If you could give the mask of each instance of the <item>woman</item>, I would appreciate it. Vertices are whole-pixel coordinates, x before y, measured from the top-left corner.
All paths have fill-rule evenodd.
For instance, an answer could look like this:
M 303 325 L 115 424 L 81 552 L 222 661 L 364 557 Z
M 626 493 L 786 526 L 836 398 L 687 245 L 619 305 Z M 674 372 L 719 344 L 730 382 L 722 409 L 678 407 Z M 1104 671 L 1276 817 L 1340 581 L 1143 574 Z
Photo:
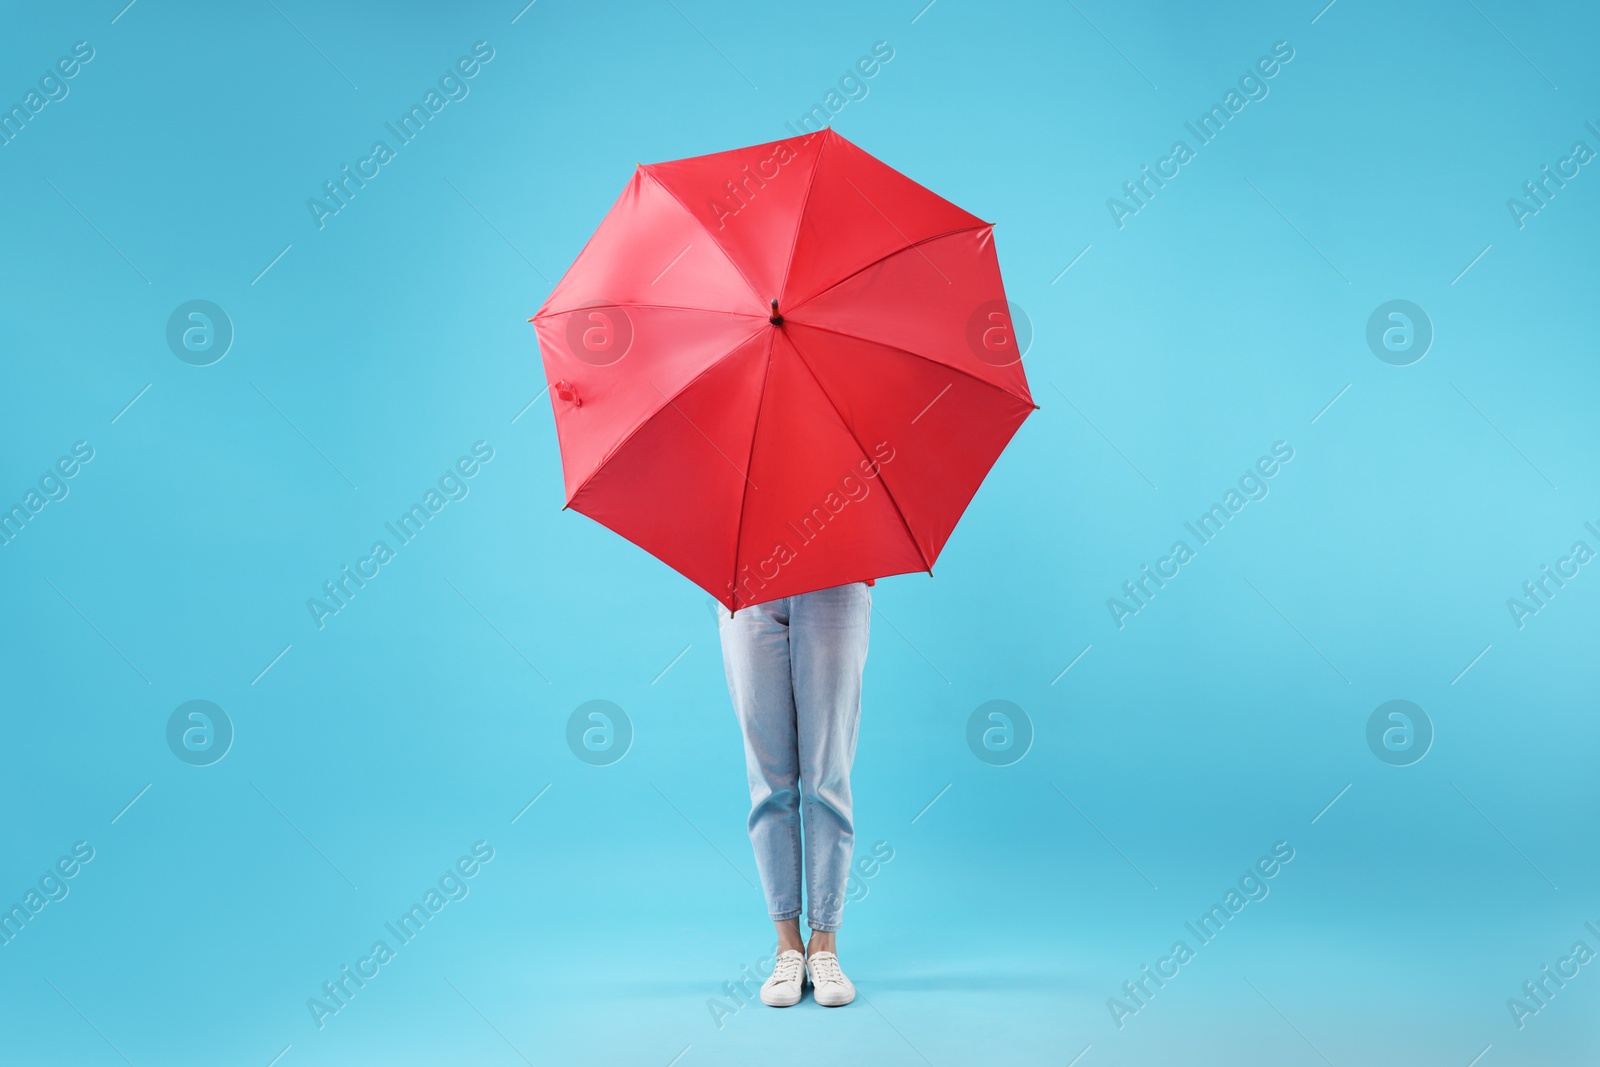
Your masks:
M 871 599 L 868 582 L 857 582 L 740 608 L 736 613 L 717 612 L 729 693 L 742 730 L 752 805 L 748 827 L 770 916 L 777 930 L 779 952 L 772 974 L 761 988 L 761 1001 L 772 1007 L 791 1006 L 800 1000 L 808 971 L 816 1002 L 830 1008 L 851 1003 L 856 991 L 839 966 L 836 943 L 852 856 L 853 826 L 849 777 L 857 742 L 862 678 L 867 650 Z M 802 868 L 811 941 L 803 946 L 797 921 L 802 912 Z

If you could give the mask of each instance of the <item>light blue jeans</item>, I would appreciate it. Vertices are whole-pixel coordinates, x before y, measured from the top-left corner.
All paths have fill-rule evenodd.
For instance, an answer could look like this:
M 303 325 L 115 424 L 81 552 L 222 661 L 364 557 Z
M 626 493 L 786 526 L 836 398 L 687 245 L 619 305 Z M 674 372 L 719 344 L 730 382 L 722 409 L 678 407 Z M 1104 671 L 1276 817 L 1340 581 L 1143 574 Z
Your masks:
M 862 679 L 868 644 L 872 592 L 864 583 L 853 583 L 742 608 L 737 612 L 717 611 L 729 692 L 743 735 L 751 803 L 748 828 L 771 919 L 779 922 L 801 915 L 802 825 L 808 926 L 812 931 L 831 932 L 840 926 L 853 849 L 853 820 L 849 776 L 857 744 Z

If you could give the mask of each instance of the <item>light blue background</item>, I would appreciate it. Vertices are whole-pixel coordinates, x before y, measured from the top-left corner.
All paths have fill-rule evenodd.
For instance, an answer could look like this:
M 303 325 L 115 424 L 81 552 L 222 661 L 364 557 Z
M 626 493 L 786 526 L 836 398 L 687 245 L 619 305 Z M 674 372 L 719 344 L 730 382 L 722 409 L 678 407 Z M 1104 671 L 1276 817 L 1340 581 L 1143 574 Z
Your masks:
M 1519 631 L 1505 602 L 1597 524 L 1595 243 L 1600 177 L 1591 164 L 1520 230 L 1505 202 L 1600 123 L 1592 10 L 1489 1 L 1199 5 L 658 2 L 350 5 L 115 1 L 14 11 L 0 40 L 0 101 L 11 104 L 80 39 L 96 56 L 0 155 L 6 254 L 0 260 L 0 499 L 8 507 L 80 439 L 96 456 L 0 555 L 6 752 L 0 898 L 11 903 L 78 840 L 96 855 L 0 954 L 0 1060 L 20 1064 L 750 1063 L 811 1050 L 839 1063 L 1196 1064 L 1564 1064 L 1593 1060 L 1600 976 L 1591 964 L 1519 1031 L 1505 1003 L 1600 921 L 1600 867 L 1593 856 L 1597 568 L 1589 565 Z M 640 162 L 776 139 L 879 40 L 895 54 L 834 124 L 865 149 L 996 225 L 1006 285 L 1036 330 L 1026 366 L 1040 404 L 977 497 L 936 570 L 880 583 L 855 784 L 858 841 L 895 850 L 847 911 L 840 951 L 863 996 L 849 1009 L 742 1010 L 717 1025 L 707 1003 L 772 944 L 744 831 L 746 784 L 706 594 L 589 520 L 567 512 L 531 316 Z M 469 488 L 320 631 L 304 604 L 479 440 L 495 451 Z M 1120 631 L 1105 601 L 1281 439 L 1295 459 Z M 1296 859 L 1122 1030 L 1105 1004 L 1280 839 Z M 305 1004 L 480 839 L 496 858 L 321 1031 Z M 480 39 L 495 58 L 321 231 L 305 204 Z M 1280 40 L 1295 59 L 1122 230 L 1105 204 Z M 965 747 L 967 715 L 992 698 L 1020 704 L 1037 734 L 1021 762 L 993 768 Z M 167 716 L 191 698 L 219 703 L 237 730 L 225 759 L 193 768 L 166 748 Z M 226 359 L 194 368 L 167 349 L 167 316 L 193 298 L 225 307 L 237 333 Z M 1396 697 L 1424 707 L 1437 733 L 1423 761 L 1397 769 L 1367 749 L 1367 716 Z M 623 706 L 637 734 L 621 762 L 594 768 L 566 748 L 567 715 L 592 698 Z M 1391 367 L 1365 345 L 1368 314 L 1396 297 L 1424 307 L 1437 335 L 1420 363 Z

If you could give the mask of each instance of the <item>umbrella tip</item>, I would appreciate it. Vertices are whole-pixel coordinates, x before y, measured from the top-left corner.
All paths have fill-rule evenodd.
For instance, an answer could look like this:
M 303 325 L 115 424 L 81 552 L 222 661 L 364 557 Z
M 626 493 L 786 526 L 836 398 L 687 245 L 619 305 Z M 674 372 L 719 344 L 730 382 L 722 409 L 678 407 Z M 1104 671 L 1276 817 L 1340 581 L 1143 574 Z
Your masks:
M 769 322 L 774 325 L 783 325 L 784 320 L 779 310 L 778 300 L 774 298 L 770 302 L 771 313 L 769 317 Z

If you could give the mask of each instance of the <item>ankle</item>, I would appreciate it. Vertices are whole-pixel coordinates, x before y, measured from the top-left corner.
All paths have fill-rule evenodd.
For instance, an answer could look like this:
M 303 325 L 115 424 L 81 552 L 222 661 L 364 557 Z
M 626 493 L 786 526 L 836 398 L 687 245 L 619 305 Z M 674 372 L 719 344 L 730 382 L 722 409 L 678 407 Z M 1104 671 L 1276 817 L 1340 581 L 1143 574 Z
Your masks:
M 775 921 L 775 929 L 778 953 L 794 950 L 805 954 L 805 946 L 801 937 L 798 920 L 794 919 Z

